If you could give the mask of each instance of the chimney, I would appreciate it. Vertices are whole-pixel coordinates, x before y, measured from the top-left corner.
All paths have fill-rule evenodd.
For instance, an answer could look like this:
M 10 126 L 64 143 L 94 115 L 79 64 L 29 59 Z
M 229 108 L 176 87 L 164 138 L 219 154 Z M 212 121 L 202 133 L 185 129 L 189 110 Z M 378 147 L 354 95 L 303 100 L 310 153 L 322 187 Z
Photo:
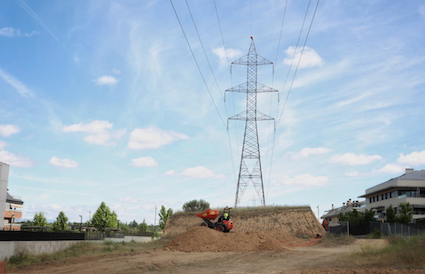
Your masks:
M 334 204 L 332 204 L 332 210 L 335 209 L 334 206 Z
M 345 206 L 345 201 L 343 204 L 344 208 Z
M 412 168 L 406 168 L 405 170 L 405 174 L 407 174 L 412 172 L 415 170 Z
M 351 197 L 348 202 L 348 205 L 351 205 Z

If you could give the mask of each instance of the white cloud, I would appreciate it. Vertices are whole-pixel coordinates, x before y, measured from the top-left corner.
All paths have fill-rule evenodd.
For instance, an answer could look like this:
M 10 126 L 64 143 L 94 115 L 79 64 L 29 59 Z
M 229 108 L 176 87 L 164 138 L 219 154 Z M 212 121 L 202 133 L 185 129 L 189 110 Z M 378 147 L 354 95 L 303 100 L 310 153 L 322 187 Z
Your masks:
M 0 135 L 4 137 L 10 137 L 12 135 L 17 133 L 21 131 L 21 130 L 18 126 L 7 124 L 2 124 L 4 125 L 0 125 Z
M 176 174 L 175 171 L 176 170 L 170 170 L 166 172 L 165 171 L 165 175 L 170 176 L 174 176 Z
M 121 74 L 121 71 L 117 69 L 113 68 L 113 72 L 116 74 Z
M 114 125 L 107 121 L 102 121 L 96 120 L 87 124 L 81 123 L 75 124 L 67 126 L 63 126 L 62 131 L 65 132 L 82 132 L 90 134 L 84 138 L 84 142 L 85 141 L 90 144 L 103 145 L 108 145 L 112 146 L 116 145 L 116 142 L 110 140 L 119 140 L 126 134 L 126 129 L 121 129 L 114 131 L 110 131 Z
M 348 172 L 344 174 L 347 176 L 354 177 L 360 176 L 360 173 L 356 171 L 352 172 Z
M 425 149 L 424 151 L 418 152 L 413 152 L 410 154 L 404 155 L 403 153 L 399 154 L 399 157 L 397 161 L 398 163 L 408 165 L 414 166 L 421 165 L 425 164 Z
M 230 60 L 242 55 L 242 52 L 238 49 L 234 49 L 228 48 L 225 50 L 224 51 L 224 47 L 217 47 L 212 50 L 212 51 L 219 59 L 220 68 L 221 67 L 227 66 L 226 52 L 227 54 L 227 58 L 228 58 L 230 63 Z
M 10 85 L 23 97 L 35 97 L 35 94 L 29 89 L 21 82 L 14 77 L 8 73 L 4 71 L 0 68 L 0 76 L 3 80 L 4 81 Z
M 52 165 L 60 167 L 69 168 L 75 168 L 79 166 L 79 165 L 80 164 L 75 161 L 68 159 L 61 159 L 56 156 L 54 156 L 50 159 L 49 163 Z
M 185 140 L 189 138 L 189 136 L 179 133 L 172 131 L 167 131 L 159 129 L 153 126 L 143 129 L 136 129 L 131 132 L 130 139 L 128 144 L 128 148 L 136 150 L 148 149 L 153 148 L 158 148 L 164 145 L 170 144 L 177 140 Z
M 16 36 L 23 37 L 21 36 L 30 37 L 34 35 L 39 34 L 39 32 L 35 31 L 30 32 L 32 33 L 23 33 L 18 29 L 12 28 L 14 27 L 5 27 L 1 29 L 0 30 L 0 36 L 12 37 Z
M 93 81 L 100 85 L 112 85 L 116 84 L 119 80 L 114 77 L 109 75 L 104 75 L 106 76 L 102 76 L 96 79 L 91 80 Z
M 291 178 L 285 174 L 272 182 L 276 185 L 283 186 L 325 186 L 328 182 L 329 181 L 328 177 L 324 176 L 318 176 L 316 177 L 310 174 L 302 174 Z
M 142 157 L 134 159 L 132 159 L 132 161 L 129 165 L 136 167 L 153 167 L 158 166 L 158 164 L 154 159 L 153 157 L 149 156 L 145 157 Z
M 405 168 L 399 165 L 393 164 L 387 164 L 382 168 L 377 171 L 380 173 L 393 174 L 397 174 L 404 173 L 405 169 Z
M 377 160 L 381 160 L 382 158 L 381 156 L 377 155 L 365 155 L 363 154 L 357 155 L 354 153 L 346 153 L 342 155 L 335 155 L 331 158 L 331 162 L 334 163 L 341 163 L 345 165 L 355 166 L 360 165 L 364 165 L 369 164 Z
M 324 61 L 318 54 L 315 50 L 308 47 L 305 47 L 299 66 L 300 69 L 303 68 L 321 66 L 324 64 Z M 292 62 L 292 66 L 296 67 L 299 61 L 300 55 L 301 57 L 302 47 L 295 48 L 294 46 L 290 46 L 285 52 L 286 53 L 288 57 L 283 60 L 284 64 L 290 65 L 291 63 Z M 292 60 L 293 55 L 294 56 L 294 60 L 292 61 Z M 294 54 L 295 51 L 295 56 Z
M 300 158 L 305 158 L 311 155 L 317 155 L 326 154 L 332 151 L 331 149 L 319 147 L 317 148 L 312 148 L 306 147 L 308 148 L 303 148 L 300 152 L 293 155 L 293 158 L 299 159 Z
M 181 175 L 186 177 L 195 178 L 215 178 L 220 179 L 225 178 L 225 175 L 223 174 L 216 174 L 211 170 L 202 166 L 196 166 L 198 167 L 189 168 L 185 169 L 182 173 Z
M 0 161 L 8 164 L 15 167 L 29 167 L 33 166 L 33 163 L 28 157 L 24 156 L 19 156 L 7 151 L 2 150 L 1 152 L 0 150 Z
M 3 150 L 6 146 L 10 145 L 9 144 L 5 142 L 0 140 L 0 150 Z

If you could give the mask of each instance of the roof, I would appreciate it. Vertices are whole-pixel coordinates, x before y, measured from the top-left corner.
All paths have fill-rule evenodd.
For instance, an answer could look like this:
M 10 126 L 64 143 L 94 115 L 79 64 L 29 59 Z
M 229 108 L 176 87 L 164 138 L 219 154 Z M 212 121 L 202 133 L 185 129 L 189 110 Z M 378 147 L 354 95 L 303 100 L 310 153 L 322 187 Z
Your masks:
M 15 198 L 12 196 L 7 192 L 6 202 L 9 203 L 19 204 L 22 205 L 24 203 L 21 199 Z
M 348 205 L 333 209 L 329 210 L 328 213 L 320 217 L 323 218 L 321 219 L 337 216 L 341 213 L 348 213 L 352 211 L 352 209 L 359 209 L 355 206 L 359 204 L 358 202 L 358 204 L 354 204 Z
M 425 181 L 425 170 L 415 170 L 417 171 L 412 171 L 408 173 L 403 174 L 399 176 L 388 180 L 382 183 L 376 185 L 367 189 L 366 190 L 366 194 L 362 195 L 363 196 L 358 196 L 359 198 L 363 198 L 367 196 L 373 195 L 377 193 L 381 192 L 387 189 L 394 189 L 402 187 L 411 188 L 415 188 L 418 186 L 388 186 L 387 188 L 379 189 L 373 192 L 367 193 L 368 190 L 381 186 L 390 182 L 399 180 L 408 181 Z
M 9 164 L 5 163 L 0 161 L 0 164 L 9 166 Z

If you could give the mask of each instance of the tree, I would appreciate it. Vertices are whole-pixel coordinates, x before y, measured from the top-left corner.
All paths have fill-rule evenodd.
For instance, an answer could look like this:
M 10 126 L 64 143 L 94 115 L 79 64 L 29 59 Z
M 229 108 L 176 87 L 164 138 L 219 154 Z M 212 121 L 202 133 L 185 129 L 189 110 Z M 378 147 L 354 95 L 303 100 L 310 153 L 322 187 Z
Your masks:
M 94 226 L 103 231 L 106 228 L 117 228 L 119 223 L 118 221 L 117 214 L 113 211 L 112 213 L 109 208 L 103 201 L 96 211 L 93 215 L 91 222 Z
M 370 210 L 366 209 L 365 209 L 363 213 L 363 222 L 377 221 L 375 220 L 377 219 L 373 216 L 375 216 L 375 212 L 371 209 Z
M 173 211 L 170 207 L 167 211 L 164 205 L 162 205 L 159 214 L 159 227 L 163 230 L 164 230 L 166 222 L 172 215 L 173 213 Z
M 68 229 L 67 223 L 68 219 L 62 210 L 58 215 L 58 216 L 52 226 L 52 230 L 55 231 L 64 231 Z
M 386 210 L 386 221 L 390 223 L 395 223 L 397 221 L 396 214 L 395 210 L 391 204 Z
M 202 199 L 198 201 L 196 200 L 197 199 L 186 202 L 182 207 L 182 209 L 186 212 L 193 212 L 202 211 L 206 210 L 210 208 L 210 203 L 209 203 Z
M 144 218 L 143 222 L 138 225 L 138 231 L 143 232 L 149 231 L 148 230 L 148 225 L 146 223 Z
M 138 223 L 134 220 L 133 221 L 129 223 L 129 227 L 133 228 L 137 228 L 138 227 Z
M 399 209 L 400 207 L 399 213 L 397 217 L 397 222 L 402 223 L 407 225 L 408 224 L 412 221 L 413 215 L 413 208 L 410 204 L 409 202 L 405 203 L 400 203 L 399 205 Z
M 375 214 L 373 210 L 367 210 L 367 208 L 364 212 L 360 212 L 355 209 L 353 209 L 353 211 L 343 214 L 345 213 L 341 213 L 338 217 L 339 221 L 347 221 L 351 224 L 355 225 L 365 223 L 370 221 L 374 221 L 377 219 L 373 217 Z
M 39 213 L 35 213 L 33 221 L 33 225 L 36 226 L 43 227 L 47 227 L 48 225 L 48 224 L 43 212 L 37 212 Z

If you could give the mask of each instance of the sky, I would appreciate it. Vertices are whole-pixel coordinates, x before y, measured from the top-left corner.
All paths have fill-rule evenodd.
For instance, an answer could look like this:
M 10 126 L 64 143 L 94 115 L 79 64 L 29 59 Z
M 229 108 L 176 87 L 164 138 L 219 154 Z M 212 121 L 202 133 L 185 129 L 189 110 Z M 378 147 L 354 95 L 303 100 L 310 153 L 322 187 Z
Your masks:
M 273 66 L 258 66 L 258 82 L 277 89 L 279 94 L 258 94 L 258 110 L 275 118 L 276 123 L 269 121 L 258 122 L 266 205 L 309 205 L 317 216 L 318 205 L 321 215 L 334 204 L 338 206 L 349 199 L 356 200 L 370 187 L 403 174 L 406 168 L 425 169 L 425 8 L 423 1 L 320 1 L 307 39 L 307 34 L 317 2 L 312 0 L 305 16 L 309 1 L 282 0 L 252 1 L 216 0 L 217 15 L 213 0 L 203 1 L 187 0 L 197 29 L 193 23 L 185 1 L 177 0 L 173 3 L 189 42 L 189 48 L 170 1 L 146 0 L 130 1 L 31 1 L 16 0 L 0 2 L 0 161 L 10 164 L 9 193 L 24 199 L 23 219 L 32 219 L 35 212 L 42 211 L 53 221 L 61 210 L 73 221 L 87 220 L 103 200 L 116 213 L 121 221 L 155 222 L 155 208 L 163 206 L 178 211 L 186 201 L 203 198 L 215 208 L 234 205 L 245 122 L 226 120 L 245 109 L 246 95 L 227 93 L 225 103 L 222 97 L 226 89 L 246 82 L 246 66 L 232 66 L 231 74 L 229 63 L 248 53 L 252 35 L 258 54 L 273 62 Z M 252 185 L 249 185 L 239 206 L 259 206 L 259 201 Z

